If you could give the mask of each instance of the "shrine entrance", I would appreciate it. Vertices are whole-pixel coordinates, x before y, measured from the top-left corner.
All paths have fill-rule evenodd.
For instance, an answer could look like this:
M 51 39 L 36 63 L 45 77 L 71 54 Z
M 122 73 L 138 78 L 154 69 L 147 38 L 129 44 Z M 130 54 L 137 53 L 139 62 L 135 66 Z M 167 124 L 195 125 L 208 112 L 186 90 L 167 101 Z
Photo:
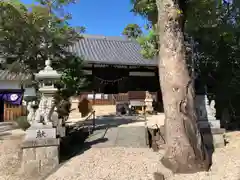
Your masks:
M 0 122 L 2 122 L 6 120 L 14 120 L 17 116 L 21 116 L 22 114 L 22 104 L 23 94 L 23 90 L 19 89 L 21 90 L 0 90 Z
M 128 78 L 128 70 L 126 69 L 118 68 L 114 68 L 114 66 L 111 66 L 107 67 L 97 67 L 93 69 L 93 84 L 94 90 L 96 93 L 113 94 L 117 94 L 123 92 L 126 88 L 124 85 L 125 82 Z

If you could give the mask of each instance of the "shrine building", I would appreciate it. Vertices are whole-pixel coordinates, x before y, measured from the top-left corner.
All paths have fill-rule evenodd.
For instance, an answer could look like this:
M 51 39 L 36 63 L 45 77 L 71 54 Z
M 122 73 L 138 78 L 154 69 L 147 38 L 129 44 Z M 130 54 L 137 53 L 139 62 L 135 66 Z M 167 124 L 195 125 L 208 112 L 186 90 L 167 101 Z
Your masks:
M 90 83 L 90 85 L 87 90 L 89 92 L 101 93 L 106 94 L 112 94 L 125 93 L 129 91 L 143 91 L 156 92 L 160 90 L 159 81 L 157 62 L 155 59 L 145 59 L 141 54 L 141 48 L 139 44 L 135 41 L 127 39 L 123 37 L 110 37 L 102 36 L 84 35 L 84 38 L 80 40 L 71 47 L 70 51 L 74 53 L 78 56 L 84 58 L 85 63 L 84 70 Z

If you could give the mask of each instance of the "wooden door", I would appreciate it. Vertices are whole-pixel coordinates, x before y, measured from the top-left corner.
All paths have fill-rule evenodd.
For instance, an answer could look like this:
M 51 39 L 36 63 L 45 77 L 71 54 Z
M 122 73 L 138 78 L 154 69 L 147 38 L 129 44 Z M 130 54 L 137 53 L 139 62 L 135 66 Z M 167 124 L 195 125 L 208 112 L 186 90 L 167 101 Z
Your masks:
M 8 103 L 5 102 L 4 105 L 4 121 L 12 121 L 21 116 L 25 116 L 27 114 L 26 109 L 24 106 L 20 105 L 16 105 Z

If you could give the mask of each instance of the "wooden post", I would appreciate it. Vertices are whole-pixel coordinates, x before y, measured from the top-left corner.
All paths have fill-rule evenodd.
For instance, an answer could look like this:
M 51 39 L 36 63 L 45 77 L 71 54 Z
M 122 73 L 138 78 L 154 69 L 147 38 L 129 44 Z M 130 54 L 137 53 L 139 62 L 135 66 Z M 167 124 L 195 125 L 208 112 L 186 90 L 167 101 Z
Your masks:
M 95 105 L 95 91 L 93 91 L 93 105 Z
M 95 111 L 93 111 L 93 125 L 92 134 L 95 128 L 95 122 L 96 124 L 95 119 L 96 121 L 95 116 Z

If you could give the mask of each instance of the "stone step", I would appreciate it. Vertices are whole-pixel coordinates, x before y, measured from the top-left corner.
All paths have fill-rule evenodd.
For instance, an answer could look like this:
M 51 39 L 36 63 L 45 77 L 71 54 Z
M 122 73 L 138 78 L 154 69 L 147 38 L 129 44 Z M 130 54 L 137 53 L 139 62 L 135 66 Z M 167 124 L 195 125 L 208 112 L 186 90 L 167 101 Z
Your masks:
M 3 122 L 1 123 L 0 124 L 0 133 L 15 129 L 16 129 L 17 125 L 13 122 Z
M 0 122 L 0 127 L 3 126 L 12 125 L 16 125 L 16 123 L 14 122 L 8 121 L 10 122 Z
M 0 133 L 4 132 L 15 129 L 15 127 L 7 126 L 1 126 L 0 129 Z

